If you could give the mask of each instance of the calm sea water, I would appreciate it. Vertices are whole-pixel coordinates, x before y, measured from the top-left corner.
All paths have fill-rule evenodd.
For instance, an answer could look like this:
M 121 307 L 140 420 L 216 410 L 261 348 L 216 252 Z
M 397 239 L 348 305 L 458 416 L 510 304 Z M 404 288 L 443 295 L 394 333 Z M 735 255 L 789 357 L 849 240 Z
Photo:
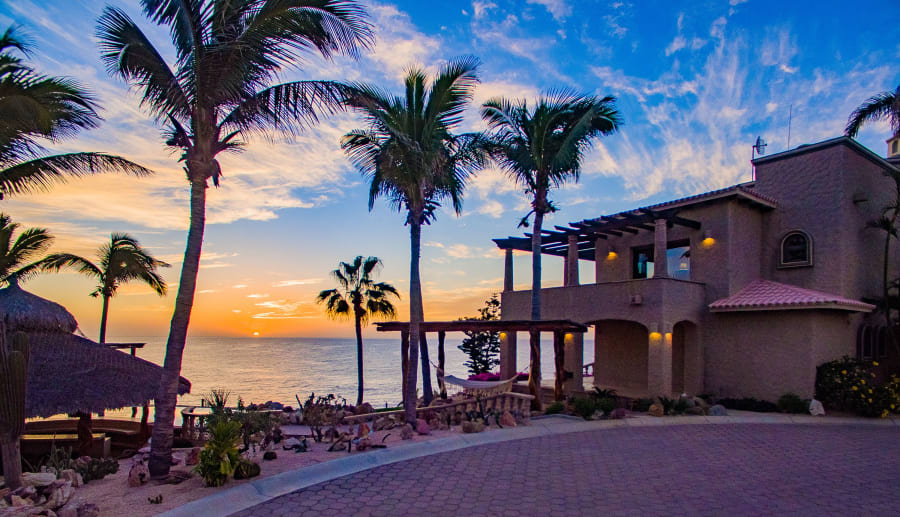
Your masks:
M 180 399 L 178 404 L 199 405 L 201 398 L 217 387 L 231 391 L 234 403 L 240 395 L 246 403 L 272 400 L 296 406 L 296 395 L 303 401 L 310 393 L 343 395 L 351 403 L 355 403 L 357 386 L 355 339 L 333 338 L 250 338 L 191 337 L 184 348 L 182 375 L 192 382 L 192 391 Z M 364 339 L 365 400 L 377 406 L 398 404 L 400 400 L 400 339 Z M 464 378 L 469 375 L 463 364 L 468 358 L 457 348 L 462 339 L 448 336 L 445 343 L 447 374 Z M 124 341 L 146 342 L 146 347 L 138 351 L 138 356 L 161 365 L 165 354 L 165 337 L 136 337 Z M 542 348 L 542 369 L 545 377 L 552 376 L 553 368 L 552 346 L 547 342 Z M 520 372 L 528 366 L 528 343 L 520 339 L 517 361 Z M 435 337 L 429 341 L 430 359 L 437 363 L 437 343 Z M 417 382 L 421 389 L 421 374 Z

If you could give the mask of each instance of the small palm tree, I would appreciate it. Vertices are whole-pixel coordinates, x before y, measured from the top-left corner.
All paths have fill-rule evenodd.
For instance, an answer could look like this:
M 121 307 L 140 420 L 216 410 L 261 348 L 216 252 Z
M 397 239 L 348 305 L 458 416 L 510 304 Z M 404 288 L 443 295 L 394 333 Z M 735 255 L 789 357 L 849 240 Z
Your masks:
M 525 100 L 514 101 L 503 98 L 492 99 L 483 104 L 481 112 L 483 120 L 487 122 L 493 143 L 492 156 L 518 186 L 522 187 L 531 198 L 532 210 L 521 219 L 520 226 L 528 226 L 528 219 L 533 213 L 534 219 L 532 234 L 532 320 L 541 320 L 541 262 L 542 228 L 544 215 L 558 210 L 549 198 L 549 191 L 571 181 L 578 182 L 583 155 L 596 137 L 615 133 L 623 123 L 614 98 L 609 96 L 601 98 L 575 94 L 568 91 L 558 91 L 540 97 L 532 108 Z M 540 363 L 536 358 L 540 344 L 538 335 L 531 336 L 531 350 L 530 387 L 539 406 L 538 383 L 540 379 Z
M 77 255 L 63 253 L 48 255 L 41 264 L 44 271 L 57 271 L 66 267 L 74 268 L 80 273 L 98 280 L 98 285 L 90 295 L 94 297 L 101 296 L 103 301 L 101 316 L 99 343 L 105 343 L 109 301 L 116 293 L 121 284 L 137 281 L 145 283 L 161 296 L 165 295 L 167 291 L 166 283 L 156 270 L 161 267 L 171 267 L 168 263 L 156 259 L 142 247 L 136 239 L 126 234 L 117 234 L 113 233 L 109 242 L 99 247 L 97 254 L 97 264 Z
M 469 177 L 483 167 L 485 159 L 485 142 L 479 133 L 455 135 L 451 132 L 460 125 L 463 111 L 471 100 L 477 80 L 478 61 L 474 58 L 453 59 L 441 68 L 433 79 L 429 80 L 422 69 L 415 67 L 409 69 L 405 78 L 405 97 L 395 96 L 377 87 L 364 84 L 356 85 L 347 102 L 350 107 L 364 116 L 369 126 L 346 133 L 341 146 L 355 165 L 369 181 L 369 210 L 373 209 L 376 198 L 385 197 L 393 208 L 406 211 L 405 223 L 410 227 L 411 256 L 408 369 L 404 397 L 407 421 L 415 421 L 416 393 L 416 363 L 419 358 L 419 329 L 424 317 L 419 269 L 422 226 L 431 222 L 441 201 L 449 200 L 456 214 L 461 211 L 463 190 Z M 433 399 L 427 345 L 421 343 L 421 361 L 423 376 L 423 393 L 426 404 Z
M 356 406 L 362 405 L 364 393 L 362 325 L 367 323 L 370 318 L 393 319 L 397 313 L 390 299 L 391 295 L 399 299 L 399 294 L 391 284 L 383 282 L 374 282 L 372 276 L 382 265 L 381 259 L 371 256 L 366 258 L 358 255 L 351 263 L 343 262 L 330 274 L 338 284 L 338 288 L 321 291 L 316 298 L 317 303 L 325 303 L 326 312 L 330 318 L 354 318 L 357 344 L 358 395 Z
M 218 159 L 219 153 L 240 151 L 243 137 L 273 129 L 289 132 L 314 124 L 322 114 L 341 110 L 346 88 L 340 83 L 325 81 L 298 81 L 273 85 L 283 68 L 297 65 L 304 54 L 314 51 L 327 59 L 340 54 L 356 57 L 374 41 L 366 10 L 355 0 L 141 0 L 143 14 L 155 24 L 168 27 L 174 47 L 175 62 L 170 66 L 147 36 L 122 9 L 106 7 L 96 28 L 102 56 L 110 73 L 123 78 L 143 93 L 142 104 L 158 122 L 166 123 L 167 145 L 179 152 L 190 187 L 190 222 L 176 301 L 167 342 L 163 376 L 157 398 L 149 467 L 152 477 L 167 476 L 171 465 L 174 415 L 182 357 L 195 293 L 205 223 L 207 187 L 210 180 L 218 187 L 222 173 Z
M 16 33 L 15 28 L 11 27 L 0 36 L 0 148 L 0 199 L 12 195 L 48 189 L 53 183 L 63 182 L 68 178 L 104 172 L 122 172 L 140 176 L 150 174 L 149 170 L 120 157 L 96 152 L 81 152 L 44 156 L 45 150 L 39 143 L 41 139 L 53 142 L 73 136 L 80 130 L 97 127 L 101 119 L 97 112 L 98 106 L 90 94 L 71 79 L 43 76 L 9 51 L 15 49 L 27 55 L 29 47 Z
M 891 129 L 894 135 L 900 134 L 900 84 L 895 91 L 885 91 L 872 96 L 856 108 L 849 118 L 845 130 L 846 136 L 855 137 L 865 123 L 883 120 L 889 121 Z
M 0 284 L 7 285 L 13 278 L 22 279 L 41 271 L 45 258 L 36 258 L 47 250 L 52 243 L 53 237 L 45 228 L 29 228 L 24 230 L 16 238 L 15 233 L 20 229 L 20 224 L 14 223 L 8 215 L 0 213 Z

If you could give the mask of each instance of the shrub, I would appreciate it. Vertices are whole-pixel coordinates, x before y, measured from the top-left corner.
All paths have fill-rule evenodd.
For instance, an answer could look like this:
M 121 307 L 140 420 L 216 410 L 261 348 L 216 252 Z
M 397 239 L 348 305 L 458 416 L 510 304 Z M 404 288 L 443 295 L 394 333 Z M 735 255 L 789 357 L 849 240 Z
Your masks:
M 563 413 L 565 409 L 565 405 L 562 402 L 556 401 L 546 406 L 544 413 L 546 415 Z
M 617 405 L 617 400 L 614 398 L 605 397 L 595 399 L 596 408 L 603 411 L 606 416 L 608 416 L 616 409 Z
M 641 398 L 632 400 L 632 411 L 639 412 L 647 412 L 654 401 L 649 398 Z
M 683 398 L 678 398 L 674 403 L 670 413 L 668 414 L 675 415 L 679 415 L 684 414 L 685 410 L 689 407 L 687 400 Z
M 778 406 L 773 402 L 746 397 L 741 399 L 733 398 L 728 398 L 720 399 L 718 403 L 728 409 L 759 412 L 775 412 L 778 410 Z
M 797 395 L 793 393 L 786 393 L 780 397 L 777 403 L 778 409 L 782 412 L 796 414 L 808 413 L 810 401 L 802 399 Z
M 209 439 L 200 454 L 199 462 L 196 469 L 208 486 L 215 487 L 223 485 L 234 471 L 241 459 L 237 445 L 241 437 L 241 426 L 239 422 L 217 420 L 209 429 Z
M 827 407 L 845 411 L 850 411 L 862 416 L 875 417 L 886 417 L 891 413 L 900 413 L 900 379 L 895 375 L 880 383 L 874 368 L 880 365 L 876 362 L 860 361 L 846 356 L 838 360 L 824 363 L 817 368 L 816 383 L 816 397 Z
M 234 479 L 249 479 L 258 476 L 261 471 L 260 464 L 253 462 L 241 457 L 234 471 Z
M 576 397 L 571 402 L 573 413 L 587 420 L 591 420 L 598 407 L 597 403 L 592 397 Z

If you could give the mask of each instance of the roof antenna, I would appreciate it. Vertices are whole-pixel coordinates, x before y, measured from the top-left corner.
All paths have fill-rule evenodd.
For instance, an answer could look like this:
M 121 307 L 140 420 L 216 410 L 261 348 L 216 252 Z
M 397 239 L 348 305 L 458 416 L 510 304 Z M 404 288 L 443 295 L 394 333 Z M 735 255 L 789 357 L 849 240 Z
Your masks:
M 751 160 L 752 168 L 751 181 L 755 181 L 755 165 L 752 164 L 753 160 L 755 160 L 756 155 L 762 156 L 765 152 L 767 144 L 763 138 L 759 135 L 755 143 L 752 147 L 752 153 Z
M 790 105 L 789 116 L 788 134 L 787 141 L 787 148 L 789 151 L 790 147 L 791 134 L 792 112 L 792 104 Z

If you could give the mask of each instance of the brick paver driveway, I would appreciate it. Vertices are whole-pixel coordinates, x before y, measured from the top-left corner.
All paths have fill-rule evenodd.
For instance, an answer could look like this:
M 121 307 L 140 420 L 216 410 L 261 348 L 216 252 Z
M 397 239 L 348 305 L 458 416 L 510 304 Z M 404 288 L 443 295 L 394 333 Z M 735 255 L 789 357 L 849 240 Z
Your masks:
M 749 515 L 797 514 L 808 515 L 900 515 L 900 431 L 897 427 L 739 424 L 617 428 L 497 443 L 419 458 L 369 470 L 296 491 L 236 514 L 242 516 L 314 515 L 381 516 L 410 515 Z

